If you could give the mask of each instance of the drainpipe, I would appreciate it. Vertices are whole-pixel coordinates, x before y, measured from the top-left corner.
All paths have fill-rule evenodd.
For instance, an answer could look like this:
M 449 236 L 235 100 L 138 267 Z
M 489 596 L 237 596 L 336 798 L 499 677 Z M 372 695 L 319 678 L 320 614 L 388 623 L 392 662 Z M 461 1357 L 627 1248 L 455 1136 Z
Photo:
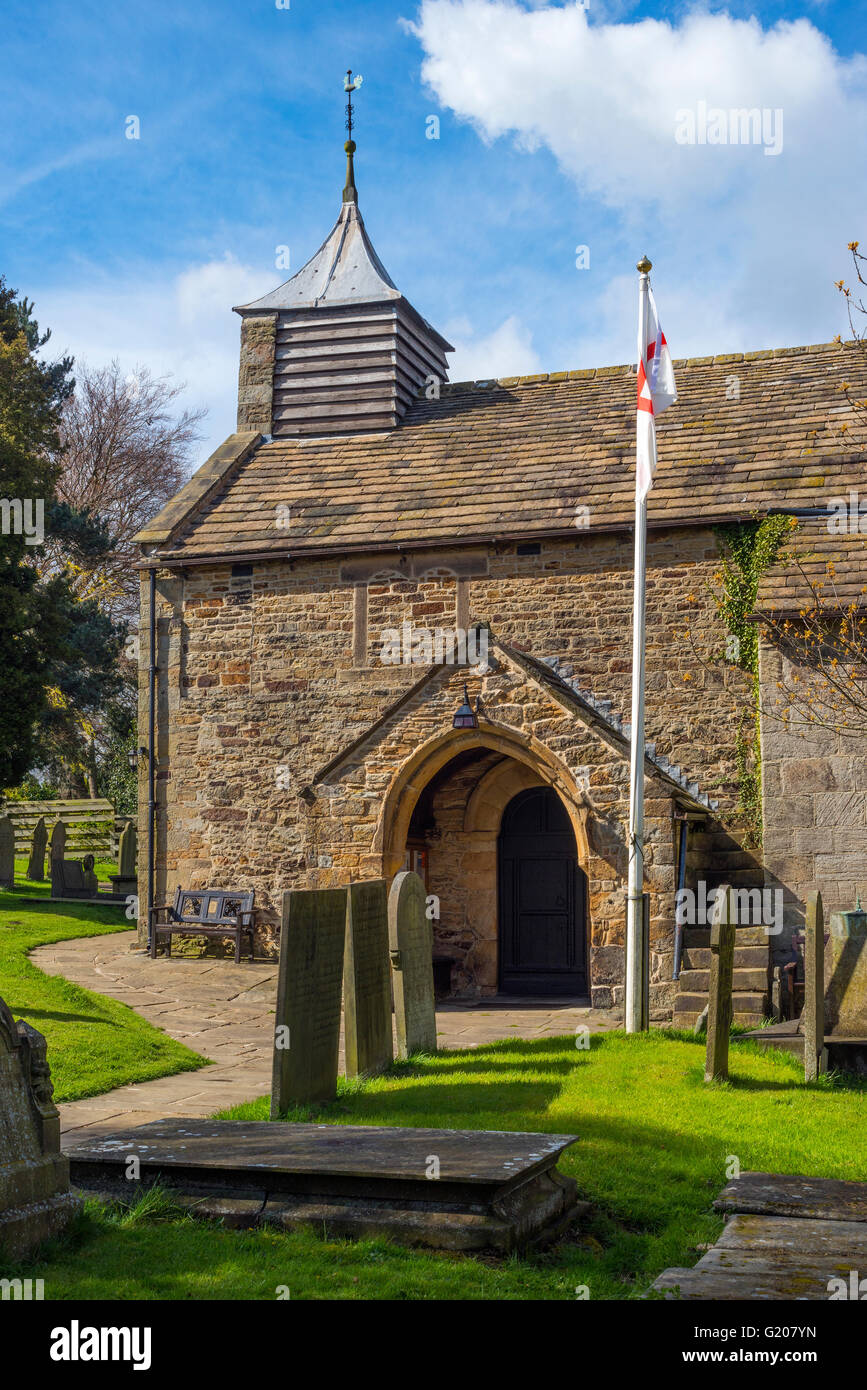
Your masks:
M 156 645 L 156 616 L 155 612 L 156 590 L 156 571 L 153 566 L 149 572 L 149 687 L 148 779 L 148 829 L 147 852 L 147 913 L 148 951 L 151 947 L 152 913 L 154 902 L 155 848 L 155 729 L 157 682 Z
M 680 820 L 680 832 L 678 856 L 678 865 L 677 888 L 678 892 L 683 889 L 685 885 L 687 845 L 689 821 L 683 814 Z M 683 924 L 679 910 L 676 908 L 673 980 L 677 981 L 680 977 L 683 942 Z

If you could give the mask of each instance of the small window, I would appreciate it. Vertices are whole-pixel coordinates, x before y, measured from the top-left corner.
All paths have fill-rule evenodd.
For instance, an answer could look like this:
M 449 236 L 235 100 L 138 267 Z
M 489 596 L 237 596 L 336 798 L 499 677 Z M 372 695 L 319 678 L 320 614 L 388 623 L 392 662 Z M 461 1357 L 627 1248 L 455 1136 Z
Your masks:
M 231 578 L 237 578 L 252 577 L 254 567 L 250 564 L 233 564 L 231 570 Z
M 523 543 L 516 546 L 516 552 L 518 556 L 529 556 L 538 555 L 542 552 L 540 543 Z

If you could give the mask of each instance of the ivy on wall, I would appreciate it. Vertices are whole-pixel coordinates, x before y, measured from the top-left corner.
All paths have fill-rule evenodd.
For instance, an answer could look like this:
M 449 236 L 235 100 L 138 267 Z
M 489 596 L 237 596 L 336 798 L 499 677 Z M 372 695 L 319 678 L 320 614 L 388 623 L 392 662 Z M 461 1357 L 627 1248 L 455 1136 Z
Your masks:
M 753 521 L 723 524 L 713 528 L 721 549 L 721 566 L 715 577 L 718 587 L 714 599 L 729 635 L 724 656 L 749 674 L 751 683 L 751 708 L 740 721 L 735 750 L 739 792 L 738 811 L 746 825 L 745 841 L 748 847 L 760 847 L 762 840 L 761 775 L 759 705 L 759 626 L 751 620 L 762 575 L 777 560 L 783 541 L 798 523 L 793 516 L 776 515 Z

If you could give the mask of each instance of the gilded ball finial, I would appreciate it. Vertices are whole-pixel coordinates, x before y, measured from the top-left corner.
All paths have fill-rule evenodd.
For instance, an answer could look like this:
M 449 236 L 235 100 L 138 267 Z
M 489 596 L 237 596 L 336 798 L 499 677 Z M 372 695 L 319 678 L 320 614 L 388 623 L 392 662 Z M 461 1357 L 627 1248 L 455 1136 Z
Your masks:
M 345 144 L 344 149 L 347 154 L 354 154 L 357 148 L 356 143 L 352 140 L 348 140 Z
M 645 254 L 637 264 L 637 269 L 640 273 L 645 274 L 649 273 L 652 268 L 652 264 Z

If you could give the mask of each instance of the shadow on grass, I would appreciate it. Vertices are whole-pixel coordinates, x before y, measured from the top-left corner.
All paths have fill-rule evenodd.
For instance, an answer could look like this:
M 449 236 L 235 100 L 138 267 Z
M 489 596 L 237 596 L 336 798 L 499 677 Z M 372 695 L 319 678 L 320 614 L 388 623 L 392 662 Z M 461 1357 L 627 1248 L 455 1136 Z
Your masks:
M 36 1019 L 60 1021 L 65 1022 L 78 1022 L 105 1025 L 115 1028 L 121 1026 L 117 1021 L 96 1015 L 87 1015 L 79 1013 L 74 1013 L 45 1010 L 32 1007 L 28 1007 L 27 1012 L 28 1021 Z

